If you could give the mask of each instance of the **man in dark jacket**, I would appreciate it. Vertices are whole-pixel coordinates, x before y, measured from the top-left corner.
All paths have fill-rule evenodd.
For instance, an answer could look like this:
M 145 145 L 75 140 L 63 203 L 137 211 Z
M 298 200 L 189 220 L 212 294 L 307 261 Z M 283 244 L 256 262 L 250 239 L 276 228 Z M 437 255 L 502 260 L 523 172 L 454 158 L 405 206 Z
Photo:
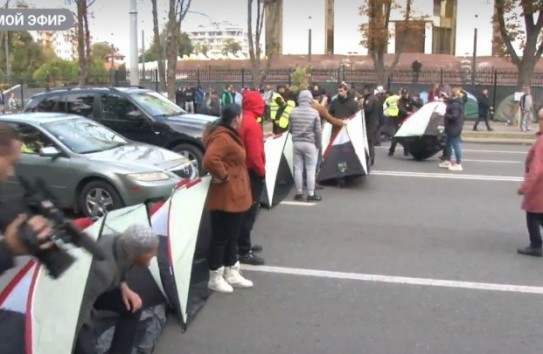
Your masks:
M 28 226 L 36 233 L 39 241 L 45 241 L 51 236 L 52 232 L 48 225 L 48 221 L 44 218 L 40 216 L 29 217 L 23 214 L 27 212 L 22 199 L 16 203 L 0 203 L 0 232 L 4 235 L 0 240 L 0 275 L 14 266 L 14 257 L 29 254 L 21 241 L 19 233 L 19 227 L 26 221 Z M 22 145 L 21 139 L 16 130 L 9 126 L 0 123 L 0 182 L 4 183 L 10 178 L 14 176 L 14 170 L 16 164 L 20 158 Z M 43 248 L 47 247 L 51 244 L 44 243 Z
M 106 255 L 106 259 L 102 261 L 93 260 L 89 274 L 85 291 L 82 302 L 78 326 L 78 335 L 75 345 L 75 354 L 95 354 L 95 334 L 92 327 L 91 314 L 93 309 L 110 311 L 119 314 L 111 346 L 110 353 L 121 354 L 128 354 L 132 353 L 136 332 L 139 322 L 143 305 L 140 296 L 129 288 L 125 281 L 126 275 L 132 266 L 148 267 L 152 258 L 156 256 L 159 240 L 148 225 L 136 224 L 129 227 L 120 235 L 103 235 L 99 243 Z
M 354 93 L 349 91 L 349 85 L 343 81 L 338 88 L 338 96 L 334 99 L 332 101 L 329 108 L 329 113 L 334 117 L 345 120 L 351 117 L 359 111 L 358 105 L 354 99 Z M 341 178 L 342 179 L 338 179 L 337 184 L 339 188 L 344 188 L 346 184 L 345 179 Z M 334 129 L 342 129 L 339 127 L 334 127 Z M 324 150 L 326 147 L 323 147 Z
M 452 98 L 447 98 L 447 105 L 446 112 L 444 117 L 445 123 L 446 144 L 445 149 L 445 161 L 438 166 L 442 168 L 447 168 L 452 171 L 462 171 L 462 161 L 461 138 L 464 122 L 464 109 L 463 94 L 460 89 L 452 89 Z M 451 162 L 453 148 L 455 153 L 455 163 Z
M 364 109 L 366 128 L 371 164 L 373 167 L 375 160 L 375 146 L 377 141 L 380 137 L 379 136 L 380 113 L 382 110 L 382 105 L 380 100 L 374 92 L 369 89 L 365 89 L 364 106 L 363 104 Z
M 488 131 L 493 131 L 489 124 L 489 111 L 491 107 L 488 95 L 488 89 L 483 89 L 480 96 L 478 98 L 478 118 L 474 125 L 473 130 L 476 131 L 478 130 L 478 125 L 480 121 L 484 121 L 486 125 Z
M 400 99 L 398 100 L 398 104 L 399 112 L 396 124 L 395 130 L 396 132 L 403 123 L 408 117 L 412 111 L 413 105 L 412 100 L 409 93 L 405 88 L 400 91 Z M 393 156 L 395 152 L 395 149 L 397 145 L 397 139 L 393 138 L 390 146 L 388 155 Z M 404 146 L 403 155 L 408 157 L 408 152 Z

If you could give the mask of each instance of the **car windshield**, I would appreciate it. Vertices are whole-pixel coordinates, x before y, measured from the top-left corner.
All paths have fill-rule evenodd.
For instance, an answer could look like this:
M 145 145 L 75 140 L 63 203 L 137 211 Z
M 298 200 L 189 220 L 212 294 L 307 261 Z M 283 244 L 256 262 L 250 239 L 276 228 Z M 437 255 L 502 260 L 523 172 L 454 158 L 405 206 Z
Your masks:
M 161 116 L 171 116 L 185 114 L 185 111 L 162 95 L 156 92 L 148 91 L 140 92 L 130 95 L 146 112 L 154 117 Z
M 85 154 L 99 152 L 128 144 L 128 141 L 121 136 L 95 122 L 85 119 L 75 119 L 71 120 L 63 120 L 42 125 L 46 130 L 73 152 L 79 154 Z

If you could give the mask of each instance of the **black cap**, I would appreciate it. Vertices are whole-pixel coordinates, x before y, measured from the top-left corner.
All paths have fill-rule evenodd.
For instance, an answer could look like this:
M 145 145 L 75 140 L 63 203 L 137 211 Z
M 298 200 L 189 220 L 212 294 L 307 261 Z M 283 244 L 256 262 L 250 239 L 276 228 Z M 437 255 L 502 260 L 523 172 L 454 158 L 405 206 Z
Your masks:
M 230 123 L 233 119 L 241 114 L 241 107 L 237 104 L 232 104 L 227 105 L 222 109 L 221 114 L 221 120 L 226 123 Z

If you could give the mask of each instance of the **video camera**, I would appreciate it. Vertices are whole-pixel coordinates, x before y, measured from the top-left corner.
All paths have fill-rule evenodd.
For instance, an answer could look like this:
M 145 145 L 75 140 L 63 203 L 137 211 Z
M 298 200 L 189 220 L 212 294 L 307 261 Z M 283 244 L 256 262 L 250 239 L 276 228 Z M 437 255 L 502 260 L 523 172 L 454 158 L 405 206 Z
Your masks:
M 26 203 L 29 207 L 36 205 L 38 206 L 37 214 L 41 215 L 50 221 L 54 232 L 49 241 L 53 241 L 53 245 L 49 248 L 43 250 L 37 236 L 27 223 L 22 224 L 19 230 L 19 234 L 22 242 L 30 254 L 36 257 L 46 268 L 51 277 L 57 279 L 75 262 L 75 258 L 67 252 L 63 245 L 71 243 L 76 246 L 84 249 L 99 260 L 105 260 L 105 255 L 102 250 L 94 240 L 71 223 L 55 205 L 52 201 L 54 198 L 42 179 L 38 179 L 34 188 L 27 180 L 22 177 L 18 176 L 18 179 L 25 192 L 24 198 Z

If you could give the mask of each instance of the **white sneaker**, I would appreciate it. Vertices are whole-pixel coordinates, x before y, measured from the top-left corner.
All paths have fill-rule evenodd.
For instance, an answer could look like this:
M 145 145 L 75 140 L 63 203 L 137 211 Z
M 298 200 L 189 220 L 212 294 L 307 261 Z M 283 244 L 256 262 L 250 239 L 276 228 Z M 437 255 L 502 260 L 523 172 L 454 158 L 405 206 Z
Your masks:
M 227 283 L 233 287 L 242 288 L 249 288 L 253 287 L 253 282 L 243 277 L 240 270 L 240 265 L 239 260 L 235 265 L 231 267 L 227 267 L 225 271 L 225 278 Z
M 451 167 L 451 163 L 447 161 L 440 163 L 439 166 L 441 168 L 449 168 Z
M 214 271 L 210 271 L 210 276 L 208 284 L 208 288 L 214 291 L 222 293 L 232 293 L 234 289 L 231 285 L 228 284 L 224 277 L 224 266 Z
M 449 168 L 450 171 L 463 171 L 463 168 L 461 164 L 454 164 L 456 165 L 451 165 Z

